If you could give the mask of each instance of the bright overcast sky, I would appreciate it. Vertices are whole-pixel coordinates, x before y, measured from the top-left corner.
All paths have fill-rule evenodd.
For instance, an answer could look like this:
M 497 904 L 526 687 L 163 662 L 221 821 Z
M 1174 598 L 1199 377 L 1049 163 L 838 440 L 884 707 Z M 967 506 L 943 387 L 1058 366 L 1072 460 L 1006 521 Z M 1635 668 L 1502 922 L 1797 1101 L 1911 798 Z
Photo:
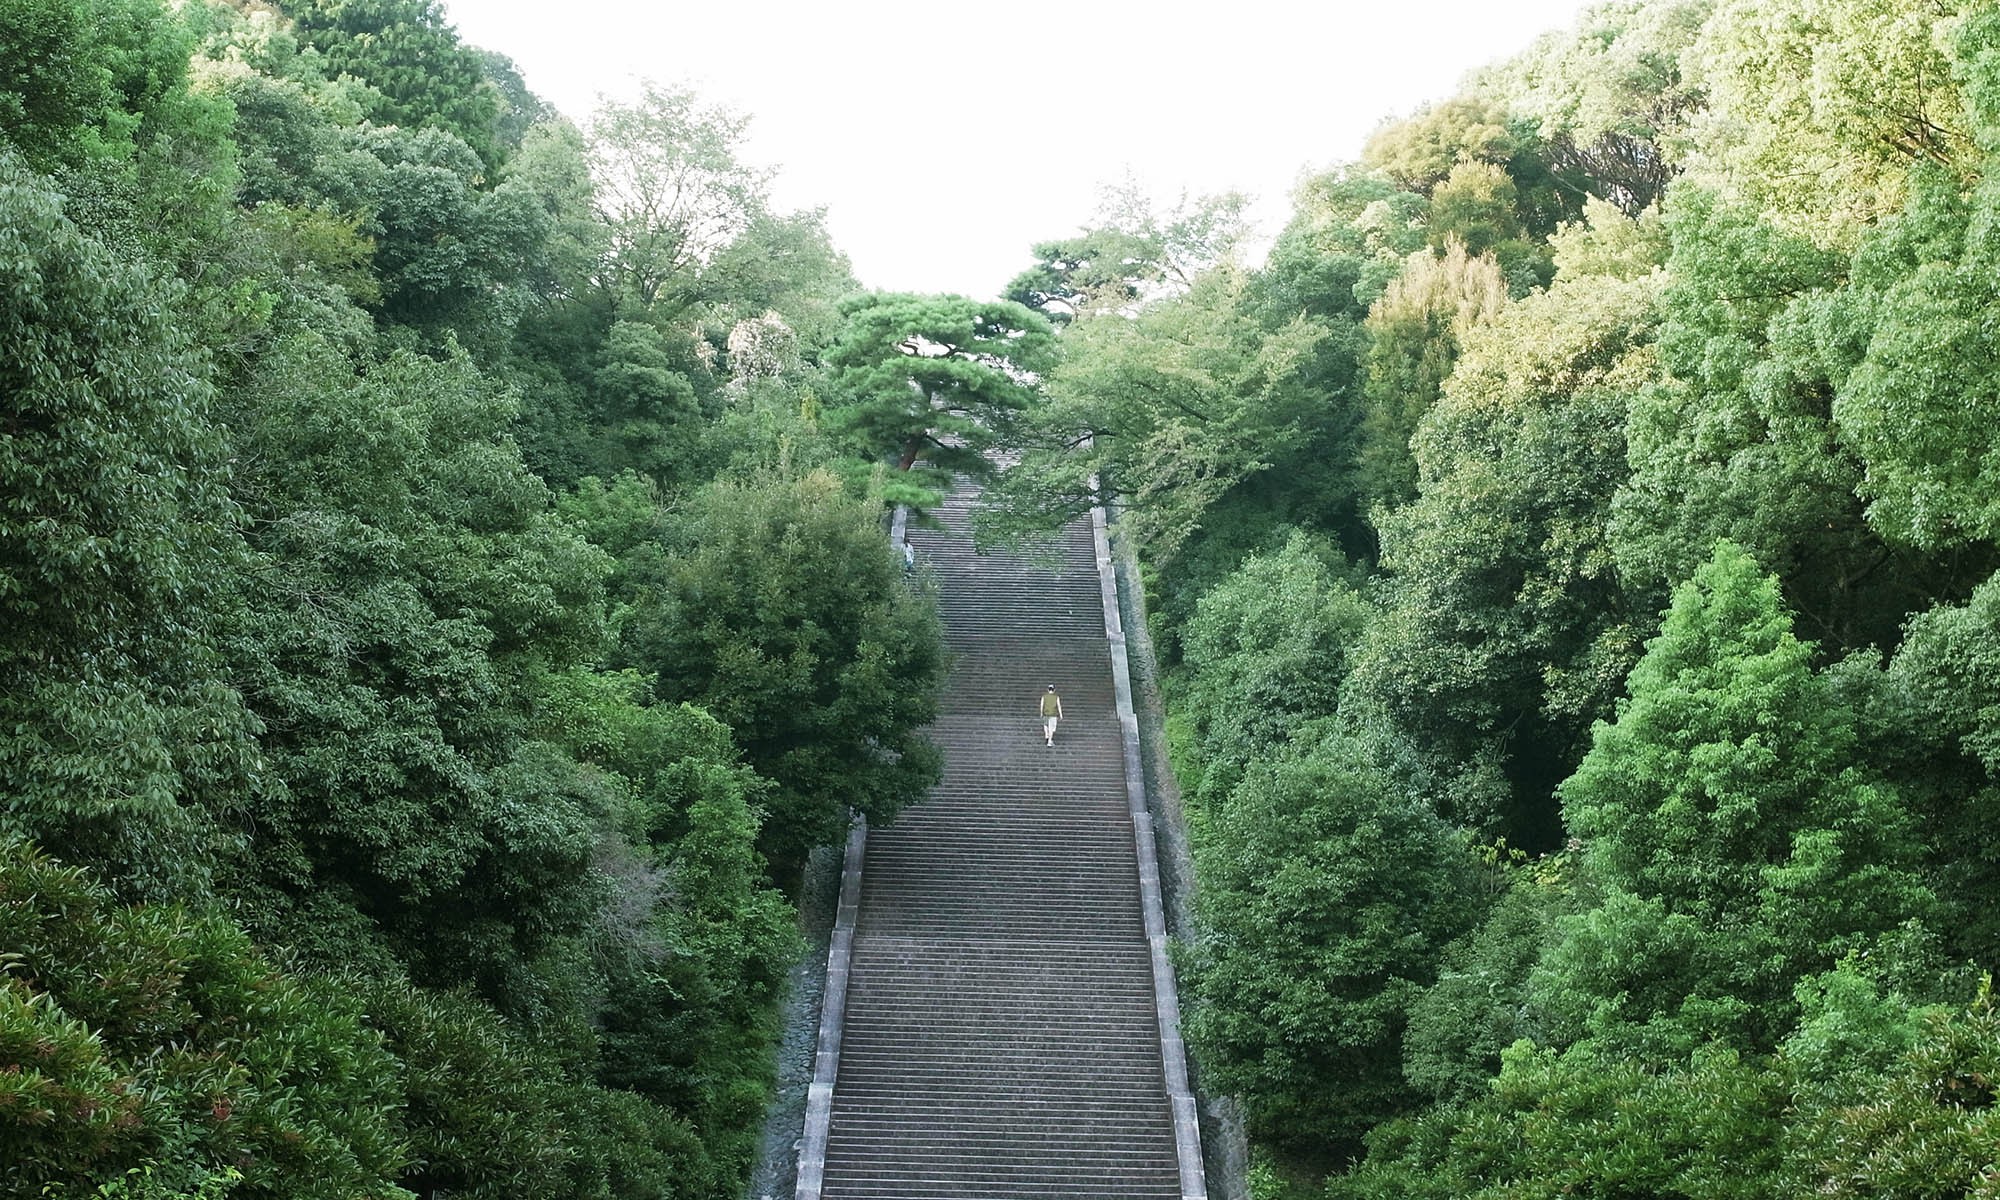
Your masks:
M 703 95 L 753 116 L 744 158 L 779 170 L 773 195 L 781 209 L 827 208 L 829 229 L 867 287 L 993 296 L 1027 263 L 1031 243 L 1071 235 L 1093 215 L 1100 187 L 1130 174 L 1158 198 L 1239 189 L 1260 199 L 1256 215 L 1274 231 L 1299 172 L 1353 159 L 1380 120 L 1450 94 L 1466 71 L 1518 52 L 1542 32 L 1571 25 L 1583 0 L 1210 0 L 1196 8 L 1157 0 L 1079 0 L 1045 5 L 877 0 L 568 0 L 445 0 L 463 39 L 514 58 L 534 92 L 581 121 L 601 94 L 629 100 L 641 79 L 693 84 Z

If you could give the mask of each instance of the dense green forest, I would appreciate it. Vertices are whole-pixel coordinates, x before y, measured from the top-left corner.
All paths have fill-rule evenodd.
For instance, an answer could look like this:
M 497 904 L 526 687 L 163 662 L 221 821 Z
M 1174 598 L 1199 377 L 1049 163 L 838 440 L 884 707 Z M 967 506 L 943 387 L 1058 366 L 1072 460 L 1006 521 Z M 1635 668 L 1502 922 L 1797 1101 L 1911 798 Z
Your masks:
M 27 1197 L 733 1197 L 742 1193 L 772 1087 L 778 990 L 801 947 L 793 899 L 809 849 L 841 835 L 852 808 L 883 819 L 931 786 L 938 755 L 922 737 L 944 664 L 935 614 L 883 537 L 884 472 L 906 439 L 837 372 L 877 373 L 912 332 L 1042 320 L 1017 306 L 940 300 L 919 314 L 862 296 L 816 214 L 775 211 L 766 174 L 738 159 L 744 118 L 661 86 L 575 126 L 544 107 L 506 58 L 462 44 L 431 0 L 0 0 L 0 1065 L 0 1194 Z
M 1609 4 L 1372 136 L 1360 161 L 1304 181 L 1268 259 L 1247 268 L 1232 250 L 1240 200 L 1214 197 L 1165 216 L 1116 212 L 1084 235 L 1043 245 L 1011 291 L 1066 326 L 1021 469 L 1006 483 L 1016 524 L 1089 502 L 1093 471 L 1115 486 L 1142 552 L 1196 862 L 1198 928 L 1181 949 L 1190 1045 L 1210 1091 L 1242 1097 L 1264 1197 L 1947 1197 L 2000 1195 L 2000 1025 L 1988 974 L 2000 963 L 2000 10 L 1948 0 L 1644 0 Z
M 1196 865 L 1195 926 L 1180 947 L 1190 1044 L 1206 1091 L 1241 1098 L 1261 1197 L 2000 1197 L 2000 508 L 2000 11 L 1953 0 L 1639 0 L 1609 4 L 1374 135 L 1359 161 L 1305 180 L 1268 255 L 1247 253 L 1241 197 L 1202 198 L 1165 213 L 1117 196 L 1093 228 L 1037 247 L 1003 299 L 861 293 L 817 213 L 782 213 L 739 150 L 745 118 L 666 86 L 572 124 L 538 101 L 506 57 L 461 43 L 432 0 L 0 0 L 0 1192 L 22 1197 L 736 1197 L 771 1091 L 776 1019 L 805 861 L 858 811 L 887 820 L 937 778 L 927 724 L 946 659 L 931 602 L 884 540 L 882 513 L 1011 448 L 990 533 L 1046 528 L 1112 491 L 1143 566 Z

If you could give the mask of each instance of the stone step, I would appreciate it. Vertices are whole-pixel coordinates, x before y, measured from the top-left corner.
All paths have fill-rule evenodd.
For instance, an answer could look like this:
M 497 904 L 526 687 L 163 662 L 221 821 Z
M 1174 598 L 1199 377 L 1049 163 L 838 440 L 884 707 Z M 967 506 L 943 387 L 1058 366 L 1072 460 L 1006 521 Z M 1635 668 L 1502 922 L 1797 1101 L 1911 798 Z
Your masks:
M 1007 1174 L 1036 1165 L 1074 1175 L 1096 1175 L 1116 1172 L 1142 1175 L 1157 1168 L 1158 1144 L 1037 1144 L 1041 1140 L 1019 1137 L 995 1140 L 966 1139 L 958 1142 L 948 1138 L 911 1141 L 884 1136 L 873 1147 L 858 1143 L 853 1157 L 859 1159 L 870 1149 L 878 1158 L 891 1158 L 907 1164 L 930 1164 L 957 1172 L 982 1169 Z
M 1142 1041 L 1155 1050 L 1155 1013 L 1148 1007 L 1101 1006 L 1090 1010 L 1072 1005 L 1032 1020 L 1020 1019 L 1003 1008 L 948 1005 L 891 1009 L 875 1007 L 852 1027 L 866 1038 L 909 1039 L 911 1044 L 977 1047 L 987 1050 L 1031 1050 L 1066 1055 L 1079 1050 L 1088 1056 L 1094 1047 Z M 989 1026 L 1004 1022 L 1008 1029 L 998 1034 Z M 1078 1033 L 1078 1025 L 1089 1025 L 1088 1033 Z
M 1025 1138 L 997 1144 L 986 1142 L 901 1142 L 896 1145 L 896 1158 L 912 1164 L 936 1166 L 957 1172 L 984 1170 L 1002 1176 L 1037 1166 L 1079 1176 L 1158 1168 L 1159 1144 L 1123 1144 L 1119 1146 L 1038 1146 Z M 864 1161 L 867 1144 L 861 1144 L 851 1158 Z M 1168 1142 L 1168 1152 L 1172 1152 L 1172 1142 Z
M 866 885 L 864 899 L 890 903 L 894 898 L 911 899 L 925 897 L 930 910 L 975 910 L 982 905 L 998 905 L 1010 911 L 1044 907 L 1051 902 L 1089 906 L 1093 919 L 1099 919 L 1101 905 L 1092 901 L 1119 905 L 1129 900 L 1136 902 L 1137 890 L 1111 881 L 1087 892 L 1074 886 L 1051 883 L 1041 886 L 991 883 L 953 888 L 954 878 L 963 882 L 962 874 L 940 872 L 932 875 Z M 1071 923 L 1062 911 L 1044 911 L 1030 924 L 1033 930 L 1046 936 L 1055 928 Z M 873 919 L 907 918 L 923 914 L 873 913 Z M 993 935 L 988 922 L 980 922 L 980 932 Z M 1138 913 L 1133 914 L 1133 922 L 1138 923 Z M 867 929 L 865 921 L 857 927 Z
M 1030 1004 L 1052 1009 L 1081 1010 L 1086 1015 L 1101 1009 L 1106 1012 L 1152 1012 L 1139 998 L 1105 994 L 1099 986 L 1105 982 L 1132 981 L 1123 971 L 1089 970 L 1067 976 L 986 984 L 962 984 L 948 990 L 949 982 L 930 972 L 872 961 L 868 963 L 869 973 L 878 977 L 868 988 L 856 989 L 856 995 L 873 995 L 883 1003 L 897 1006 L 888 1011 L 917 1010 L 934 1005 L 932 997 L 976 997 L 980 1011 L 1014 1009 Z M 938 989 L 921 998 L 890 994 L 890 989 L 907 989 L 913 987 Z M 872 1014 L 857 1014 L 857 1021 L 873 1020 Z
M 992 1116 L 993 1106 L 977 1096 L 978 1106 L 962 1101 L 954 1108 L 947 1099 L 930 1101 L 921 1108 L 871 1104 L 858 1099 L 843 1108 L 839 1119 L 843 1127 L 857 1134 L 905 1130 L 913 1143 L 940 1134 L 976 1141 L 995 1141 L 1018 1138 L 1025 1132 L 1034 1134 L 1039 1142 L 1052 1147 L 1114 1145 L 1157 1145 L 1163 1138 L 1157 1124 L 1160 1106 L 1123 1108 L 1069 1104 L 1018 1104 L 1001 1117 Z
M 862 1071 L 877 1066 L 896 1071 L 893 1077 L 901 1095 L 927 1086 L 937 1092 L 972 1096 L 986 1103 L 1028 1096 L 1046 1100 L 1065 1095 L 1073 1102 L 1090 1103 L 1109 1083 L 1123 1080 L 1145 1085 L 1158 1080 L 1162 1074 L 1156 1065 L 1148 1071 L 1142 1057 L 1146 1048 L 1138 1043 L 1116 1049 L 1094 1070 L 1077 1069 L 1072 1056 L 1065 1064 L 1049 1060 L 1024 1060 L 1002 1053 L 949 1053 L 947 1048 L 927 1049 L 905 1055 L 893 1053 L 894 1047 L 861 1048 L 851 1057 L 843 1050 L 842 1070 L 851 1064 Z M 963 1084 L 968 1071 L 981 1074 L 978 1088 L 968 1093 Z
M 1014 914 L 1005 913 L 983 917 L 977 908 L 945 909 L 917 917 L 875 916 L 859 928 L 877 932 L 914 933 L 929 932 L 939 922 L 947 922 L 961 931 L 990 933 L 995 936 L 1018 936 L 1025 932 L 1039 932 L 1051 937 L 1074 938 L 1096 933 L 1109 939 L 1133 940 L 1143 935 L 1142 921 L 1135 915 L 1126 924 L 1123 915 L 1106 905 L 1101 913 L 1082 913 L 1074 921 L 1010 919 Z
M 991 883 L 1003 886 L 1014 879 L 1025 883 L 1058 881 L 1082 891 L 1095 892 L 1111 887 L 1126 890 L 1126 881 L 1102 878 L 1102 874 L 1129 865 L 1132 855 L 1110 847 L 1096 853 L 1073 843 L 1057 843 L 1059 850 L 1044 842 L 1008 840 L 998 835 L 983 841 L 963 836 L 961 831 L 913 826 L 901 830 L 902 837 L 869 853 L 867 862 L 885 869 L 900 865 L 918 873 L 982 871 Z
M 1079 837 L 1113 839 L 1121 832 L 1129 834 L 1127 799 L 1122 785 L 1115 793 L 1096 789 L 1074 789 L 1063 793 L 1023 786 L 1002 792 L 1008 802 L 984 813 L 976 806 L 980 796 L 1001 790 L 977 788 L 970 779 L 953 791 L 935 794 L 929 802 L 898 814 L 893 824 L 877 827 L 885 832 L 893 831 L 897 838 L 918 836 L 937 837 L 990 833 L 996 836 L 1041 837 L 1047 842 L 1062 846 Z
M 965 488 L 936 511 L 939 528 L 912 527 L 908 539 L 936 589 L 951 663 L 931 736 L 945 754 L 944 776 L 929 798 L 868 832 L 820 1194 L 828 1200 L 1053 1200 L 1064 1197 L 1179 1197 L 1180 1183 L 1172 1110 L 1166 1096 L 1151 952 L 1142 919 L 1138 867 L 1094 542 L 1087 523 L 1072 524 L 1040 554 L 974 552 L 967 531 L 977 492 Z M 1038 698 L 1053 683 L 1066 712 L 1053 747 L 1042 743 Z
M 892 1038 L 916 1039 L 926 1045 L 1015 1053 L 1059 1046 L 1051 1052 L 1067 1057 L 1075 1047 L 1120 1046 L 1130 1041 L 1157 1042 L 1157 1026 L 1152 1008 L 1109 1003 L 1091 1006 L 1071 1002 L 1075 997 L 1056 997 L 1033 1019 L 1021 1019 L 1004 1007 L 944 1004 L 877 1009 L 857 1018 L 855 1028 L 893 1048 Z M 989 1027 L 977 1028 L 970 1023 L 975 1016 Z M 871 996 L 871 1005 L 884 999 L 878 991 Z M 994 1030 L 995 1025 L 1006 1025 L 1005 1033 Z
M 871 1138 L 867 1132 L 845 1125 L 841 1130 L 855 1141 L 843 1158 L 854 1163 L 893 1161 L 906 1167 L 950 1172 L 958 1178 L 978 1171 L 992 1178 L 1004 1178 L 1035 1170 L 1060 1173 L 1074 1177 L 1102 1177 L 1115 1174 L 1130 1178 L 1148 1178 L 1159 1170 L 1160 1142 L 1151 1139 L 1107 1144 L 1047 1143 L 1041 1136 L 1017 1136 L 995 1139 L 934 1137 L 918 1140 L 899 1137 L 896 1130 L 882 1130 Z M 1165 1148 L 1170 1156 L 1172 1149 L 1170 1138 Z
M 1154 1197 L 1178 1200 L 1179 1188 L 1150 1174 L 1119 1173 L 1101 1176 L 1066 1173 L 1032 1172 L 1006 1177 L 964 1177 L 956 1175 L 935 1178 L 908 1171 L 897 1164 L 870 1159 L 851 1167 L 834 1168 L 830 1159 L 826 1174 L 825 1194 L 885 1200 L 1047 1200 L 1054 1198 L 1117 1197 L 1133 1200 Z M 860 1177 L 851 1183 L 845 1175 L 848 1171 Z
M 1065 1129 L 1052 1122 L 1039 1126 L 1023 1126 L 1007 1129 L 970 1129 L 954 1127 L 913 1127 L 905 1120 L 886 1118 L 874 1123 L 848 1119 L 842 1122 L 842 1130 L 853 1139 L 852 1153 L 857 1157 L 870 1151 L 911 1159 L 945 1158 L 967 1166 L 985 1159 L 989 1163 L 1024 1165 L 1037 1159 L 1074 1168 L 1157 1168 L 1162 1140 L 1171 1152 L 1171 1139 L 1154 1136 L 1105 1137 L 1103 1131 Z
M 1054 1167 L 1044 1169 L 996 1167 L 971 1171 L 951 1169 L 948 1164 L 906 1163 L 893 1157 L 873 1156 L 856 1160 L 852 1165 L 830 1157 L 826 1175 L 828 1189 L 839 1188 L 839 1194 L 901 1200 L 1006 1200 L 1015 1196 L 1028 1200 L 1058 1200 L 1069 1197 L 1096 1196 L 1119 1197 L 1178 1197 L 1171 1180 L 1154 1170 L 1127 1170 L 1092 1171 Z M 896 1182 L 874 1182 L 893 1171 Z M 847 1174 L 857 1177 L 854 1185 L 843 1186 Z

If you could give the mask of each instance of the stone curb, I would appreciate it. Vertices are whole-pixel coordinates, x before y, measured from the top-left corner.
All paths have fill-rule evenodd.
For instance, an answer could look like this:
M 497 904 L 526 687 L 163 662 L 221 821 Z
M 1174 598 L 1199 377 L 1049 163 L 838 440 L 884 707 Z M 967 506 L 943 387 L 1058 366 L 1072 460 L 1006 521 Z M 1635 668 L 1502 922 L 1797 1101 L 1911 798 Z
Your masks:
M 866 845 L 867 819 L 856 814 L 846 845 L 836 917 L 831 935 L 813 1077 L 809 1086 L 803 1138 L 798 1162 L 796 1200 L 821 1200 L 833 1093 L 837 1075 L 847 987 Z M 897 505 L 889 532 L 890 545 L 900 551 L 906 534 L 909 511 L 906 505 Z
M 866 818 L 856 815 L 846 846 L 836 918 L 830 941 L 823 1005 L 813 1078 L 809 1086 L 803 1140 L 798 1163 L 796 1200 L 821 1200 L 833 1092 L 838 1066 L 846 996 L 867 831 Z
M 1137 848 L 1144 925 L 1149 942 L 1166 1088 L 1172 1109 L 1176 1147 L 1183 1200 L 1207 1200 L 1197 1107 L 1190 1087 L 1182 1038 L 1175 975 L 1167 950 L 1167 934 L 1153 826 L 1145 788 L 1125 636 L 1118 601 L 1116 576 L 1110 550 L 1105 509 L 1099 504 L 1091 509 L 1092 536 L 1102 592 L 1106 636 L 1110 646 L 1117 714 L 1120 724 L 1128 799 Z

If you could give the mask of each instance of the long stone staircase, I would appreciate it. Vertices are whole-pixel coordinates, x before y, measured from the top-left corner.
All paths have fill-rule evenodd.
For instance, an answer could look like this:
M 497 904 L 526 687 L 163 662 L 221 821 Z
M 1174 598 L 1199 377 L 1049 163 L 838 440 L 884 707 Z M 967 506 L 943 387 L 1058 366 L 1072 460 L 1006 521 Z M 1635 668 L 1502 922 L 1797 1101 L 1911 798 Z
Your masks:
M 933 736 L 946 752 L 945 776 L 928 800 L 866 834 L 857 892 L 850 878 L 851 940 L 844 941 L 846 978 L 823 1057 L 836 1059 L 821 1164 L 810 1128 L 800 1178 L 800 1200 L 1200 1196 L 1201 1174 L 1170 989 L 1156 990 L 1156 971 L 1165 971 L 1156 895 L 1150 922 L 1142 905 L 1142 857 L 1150 858 L 1150 830 L 1136 831 L 1098 564 L 1100 536 L 1082 521 L 1063 531 L 1053 559 L 973 553 L 966 523 L 977 493 L 963 487 L 939 512 L 946 529 L 910 531 L 919 561 L 936 572 L 953 669 Z M 1036 700 L 1050 682 L 1062 697 L 1065 716 L 1052 749 L 1042 743 Z

